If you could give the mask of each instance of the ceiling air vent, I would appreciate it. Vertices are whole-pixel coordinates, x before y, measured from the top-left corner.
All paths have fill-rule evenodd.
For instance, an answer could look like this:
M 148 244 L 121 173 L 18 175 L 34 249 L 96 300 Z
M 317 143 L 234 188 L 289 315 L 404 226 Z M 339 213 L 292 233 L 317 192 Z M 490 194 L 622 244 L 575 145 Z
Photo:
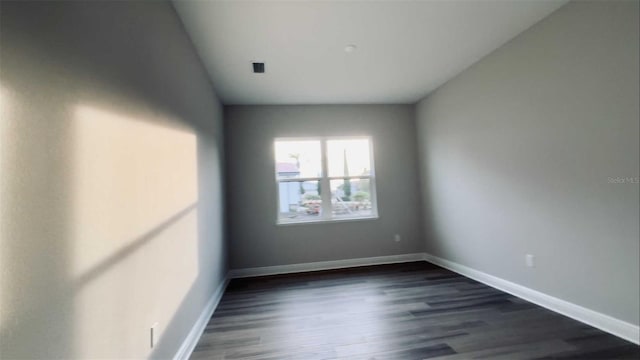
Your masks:
M 265 64 L 262 62 L 253 62 L 253 72 L 256 73 L 264 73 L 265 71 Z

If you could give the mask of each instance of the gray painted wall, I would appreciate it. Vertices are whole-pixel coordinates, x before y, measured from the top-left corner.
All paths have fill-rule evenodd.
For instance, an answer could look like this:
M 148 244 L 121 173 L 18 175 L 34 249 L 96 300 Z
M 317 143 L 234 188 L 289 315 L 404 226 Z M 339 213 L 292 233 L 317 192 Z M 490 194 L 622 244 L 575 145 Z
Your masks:
M 420 169 L 424 192 L 424 221 L 427 234 L 427 252 L 635 324 L 639 324 L 639 137 L 639 42 L 638 1 L 570 3 L 467 70 L 419 103 L 417 107 Z M 536 256 L 536 268 L 524 267 L 527 252 Z
M 227 162 L 227 189 L 231 268 L 244 268 L 422 252 L 424 248 L 419 222 L 420 201 L 417 171 L 414 107 L 409 105 L 360 105 L 328 106 L 225 106 L 225 131 Z M 371 135 L 373 140 L 379 218 L 374 220 L 318 224 L 276 225 L 277 195 L 275 189 L 273 143 L 275 137 L 342 136 L 348 135 Z M 394 233 L 399 233 L 403 239 L 399 242 L 393 242 Z
M 172 358 L 225 273 L 226 249 L 223 234 L 223 179 L 222 110 L 205 72 L 171 5 L 166 2 L 60 2 L 0 2 L 0 38 L 1 54 L 0 95 L 0 358 Z M 149 327 L 157 321 L 157 345 L 149 349 Z

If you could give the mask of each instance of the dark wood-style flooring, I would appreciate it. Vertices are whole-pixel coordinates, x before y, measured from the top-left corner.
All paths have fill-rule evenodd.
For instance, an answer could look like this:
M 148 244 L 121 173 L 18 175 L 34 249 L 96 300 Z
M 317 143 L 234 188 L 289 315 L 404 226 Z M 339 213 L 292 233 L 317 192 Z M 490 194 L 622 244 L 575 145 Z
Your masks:
M 192 355 L 192 359 L 302 359 L 472 359 L 640 359 L 640 348 L 636 345 L 503 292 L 426 262 L 408 263 L 232 280 Z

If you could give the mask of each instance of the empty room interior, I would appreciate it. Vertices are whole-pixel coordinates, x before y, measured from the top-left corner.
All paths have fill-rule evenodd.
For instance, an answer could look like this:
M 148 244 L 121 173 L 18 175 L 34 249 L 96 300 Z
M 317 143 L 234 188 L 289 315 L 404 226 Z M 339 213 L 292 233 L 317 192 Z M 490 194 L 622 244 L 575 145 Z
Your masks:
M 640 4 L 639 0 L 227 1 L 203 0 L 144 1 L 0 1 L 0 359 L 278 359 L 640 359 L 640 90 Z

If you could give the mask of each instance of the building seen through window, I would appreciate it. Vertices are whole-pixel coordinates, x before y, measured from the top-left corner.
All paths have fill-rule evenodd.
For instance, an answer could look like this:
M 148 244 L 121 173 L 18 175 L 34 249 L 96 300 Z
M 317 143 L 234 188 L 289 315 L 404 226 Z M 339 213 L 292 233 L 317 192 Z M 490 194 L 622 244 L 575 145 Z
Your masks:
M 287 223 L 365 218 L 377 217 L 373 165 L 373 153 L 370 138 L 323 138 L 321 139 L 276 139 L 275 144 L 275 165 L 278 196 L 278 223 Z

